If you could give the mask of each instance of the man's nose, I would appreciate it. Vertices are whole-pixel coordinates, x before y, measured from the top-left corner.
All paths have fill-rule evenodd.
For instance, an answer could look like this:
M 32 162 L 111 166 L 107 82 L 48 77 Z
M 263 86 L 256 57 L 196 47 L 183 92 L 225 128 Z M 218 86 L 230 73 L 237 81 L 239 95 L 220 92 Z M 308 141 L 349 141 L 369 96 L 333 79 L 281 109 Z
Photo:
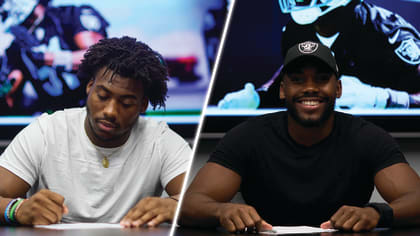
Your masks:
M 305 80 L 304 87 L 304 91 L 307 92 L 318 92 L 319 90 L 319 84 L 317 84 L 315 80 L 313 78 L 309 78 Z
M 115 119 L 119 111 L 118 110 L 118 105 L 116 100 L 112 99 L 105 105 L 105 106 L 103 110 L 104 116 L 109 119 Z

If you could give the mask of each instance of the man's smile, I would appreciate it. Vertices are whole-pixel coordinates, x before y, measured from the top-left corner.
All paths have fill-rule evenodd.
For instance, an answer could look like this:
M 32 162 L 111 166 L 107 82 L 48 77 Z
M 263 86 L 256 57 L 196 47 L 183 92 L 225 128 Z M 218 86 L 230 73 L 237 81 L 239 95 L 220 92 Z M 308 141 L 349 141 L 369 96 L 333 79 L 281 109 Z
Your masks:
M 305 111 L 312 111 L 316 110 L 322 106 L 324 104 L 325 104 L 328 99 L 319 97 L 308 97 L 304 96 L 296 99 L 294 99 L 296 106 Z

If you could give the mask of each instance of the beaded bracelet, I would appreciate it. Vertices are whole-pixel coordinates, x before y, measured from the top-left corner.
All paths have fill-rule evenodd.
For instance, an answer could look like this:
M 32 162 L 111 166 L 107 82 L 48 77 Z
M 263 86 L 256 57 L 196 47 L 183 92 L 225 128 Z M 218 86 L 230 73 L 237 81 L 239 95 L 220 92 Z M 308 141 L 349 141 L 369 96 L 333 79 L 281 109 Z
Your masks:
M 19 222 L 17 220 L 17 216 L 16 218 L 18 211 L 23 203 L 24 202 L 28 199 L 21 199 L 21 201 L 15 205 L 17 205 L 17 206 L 13 214 L 14 218 L 16 223 L 19 224 Z
M 18 199 L 12 199 L 8 204 L 6 207 L 4 214 L 4 218 L 6 222 L 6 223 L 11 224 L 12 222 L 10 218 L 9 217 L 9 213 L 10 209 L 17 200 Z
M 17 207 L 22 203 L 24 199 L 20 198 L 17 198 L 17 200 L 13 205 L 11 208 L 10 212 L 9 213 L 9 218 L 13 224 L 17 224 L 18 223 L 16 219 L 16 214 L 15 214 L 17 210 Z

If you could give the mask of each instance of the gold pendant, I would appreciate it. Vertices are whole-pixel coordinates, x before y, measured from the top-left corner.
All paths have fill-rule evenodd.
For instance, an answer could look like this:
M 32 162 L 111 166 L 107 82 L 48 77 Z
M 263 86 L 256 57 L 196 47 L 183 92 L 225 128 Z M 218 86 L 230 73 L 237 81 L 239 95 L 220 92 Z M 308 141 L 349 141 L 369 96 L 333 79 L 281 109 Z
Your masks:
M 104 168 L 108 168 L 109 166 L 109 161 L 107 157 L 105 155 L 102 161 L 102 164 Z

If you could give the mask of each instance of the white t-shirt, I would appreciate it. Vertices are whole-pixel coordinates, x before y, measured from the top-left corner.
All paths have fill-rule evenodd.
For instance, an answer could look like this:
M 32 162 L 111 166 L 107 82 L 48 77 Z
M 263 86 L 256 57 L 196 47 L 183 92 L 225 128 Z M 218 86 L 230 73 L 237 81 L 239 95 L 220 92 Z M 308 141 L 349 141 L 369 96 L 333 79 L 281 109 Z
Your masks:
M 64 196 L 65 202 L 69 209 L 69 214 L 63 216 L 63 222 L 117 222 L 141 199 L 147 196 L 160 196 L 165 186 L 174 178 L 187 170 L 191 156 L 191 150 L 186 142 L 163 122 L 158 122 L 141 117 L 134 126 L 126 143 L 119 148 L 100 150 L 89 139 L 84 128 L 84 122 L 86 115 L 86 108 L 75 108 L 58 111 L 51 115 L 43 114 L 18 134 L 0 157 L 0 165 L 21 178 L 32 187 L 27 194 L 32 195 L 41 189 L 45 188 Z M 102 164 L 103 155 L 109 154 L 109 168 L 104 168 Z

